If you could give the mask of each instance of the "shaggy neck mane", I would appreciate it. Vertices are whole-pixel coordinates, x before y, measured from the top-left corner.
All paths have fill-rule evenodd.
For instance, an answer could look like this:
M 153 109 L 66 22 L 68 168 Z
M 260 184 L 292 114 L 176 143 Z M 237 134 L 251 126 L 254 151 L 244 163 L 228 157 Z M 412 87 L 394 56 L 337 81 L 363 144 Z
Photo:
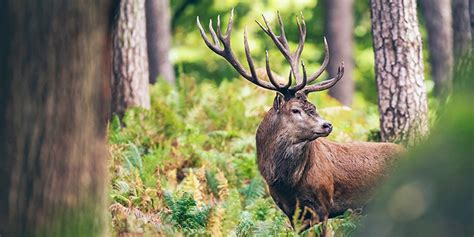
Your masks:
M 273 160 L 275 171 L 275 184 L 281 184 L 285 186 L 296 186 L 301 179 L 308 165 L 308 157 L 309 147 L 307 142 L 295 144 L 290 144 L 287 140 L 281 139 L 279 144 L 275 144 L 276 149 L 273 155 Z
M 257 152 L 259 167 L 259 169 L 269 185 L 282 185 L 286 187 L 291 187 L 296 186 L 309 166 L 309 158 L 308 160 L 309 146 L 310 142 L 294 143 L 287 137 L 288 131 L 280 129 L 280 122 L 272 112 L 266 117 L 257 131 Z M 265 124 L 266 126 L 261 126 Z

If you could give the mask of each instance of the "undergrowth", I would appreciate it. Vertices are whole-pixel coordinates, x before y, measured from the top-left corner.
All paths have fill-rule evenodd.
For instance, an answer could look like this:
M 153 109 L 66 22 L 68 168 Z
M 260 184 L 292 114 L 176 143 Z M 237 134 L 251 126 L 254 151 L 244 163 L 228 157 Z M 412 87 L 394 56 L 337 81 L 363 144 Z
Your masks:
M 109 139 L 111 182 L 110 198 L 111 228 L 114 235 L 122 233 L 134 233 L 149 236 L 203 235 L 208 236 L 297 236 L 286 217 L 278 208 L 269 195 L 264 181 L 258 173 L 255 154 L 255 132 L 259 122 L 272 103 L 274 94 L 255 87 L 243 80 L 224 81 L 219 85 L 204 82 L 197 85 L 193 78 L 182 75 L 178 87 L 174 88 L 164 83 L 158 83 L 151 87 L 151 110 L 136 108 L 130 109 L 121 121 L 114 117 L 109 126 Z M 335 129 L 328 139 L 342 141 L 376 139 L 378 120 L 376 106 L 365 102 L 361 96 L 356 96 L 353 108 L 342 107 L 325 93 L 315 93 L 309 97 L 323 117 L 335 125 Z M 336 236 L 348 236 L 356 227 L 361 216 L 347 212 L 344 216 L 330 220 L 330 227 Z M 300 235 L 309 236 L 320 233 L 320 227 L 316 226 Z

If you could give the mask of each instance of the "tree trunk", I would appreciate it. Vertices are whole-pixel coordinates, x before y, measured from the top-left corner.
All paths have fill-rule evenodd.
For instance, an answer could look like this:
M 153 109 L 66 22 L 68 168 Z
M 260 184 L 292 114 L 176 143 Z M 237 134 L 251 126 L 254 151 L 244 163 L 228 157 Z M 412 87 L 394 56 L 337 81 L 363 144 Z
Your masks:
M 352 102 L 354 90 L 353 72 L 354 62 L 352 55 L 353 41 L 353 0 L 339 1 L 329 0 L 325 0 L 326 14 L 325 29 L 329 46 L 330 58 L 328 69 L 328 73 L 332 76 L 336 74 L 341 61 L 344 61 L 344 67 L 345 71 L 344 76 L 338 83 L 329 90 L 330 95 L 345 105 L 350 106 Z
M 474 48 L 474 2 L 472 1 L 469 2 L 470 21 L 471 39 L 472 48 Z
M 425 15 L 427 32 L 428 32 L 428 43 L 430 56 L 431 72 L 435 86 L 434 89 L 435 95 L 439 97 L 445 96 L 450 91 L 452 84 L 453 50 L 453 46 L 452 39 L 453 35 L 452 28 L 451 1 L 449 0 L 422 0 Z
M 114 27 L 114 32 L 113 69 L 112 104 L 112 112 L 122 117 L 127 108 L 135 106 L 149 108 L 150 106 L 150 100 L 148 88 L 149 81 L 147 49 L 146 34 L 145 0 L 120 0 L 120 5 L 117 20 Z
M 428 133 L 427 102 L 424 86 L 422 51 L 421 39 L 418 26 L 416 6 L 415 0 L 396 0 L 389 2 L 382 0 L 371 0 L 371 7 L 372 32 L 375 55 L 375 68 L 381 128 L 382 141 L 398 142 L 407 145 L 412 145 L 417 142 Z
M 109 29 L 111 1 L 54 1 L 50 0 L 40 1 L 11 0 L 0 2 L 0 79 L 0 236 L 94 236 L 103 235 L 107 225 L 105 216 L 107 159 L 105 143 L 106 123 L 100 112 L 104 105 L 111 101 L 101 91 L 108 79 L 110 70 Z
M 453 28 L 453 41 L 454 53 L 456 60 L 461 57 L 464 53 L 469 51 L 471 49 L 472 37 L 470 17 L 469 4 L 468 0 L 452 0 Z
M 175 76 L 173 67 L 169 59 L 169 53 L 171 46 L 171 24 L 169 0 L 146 0 L 147 38 L 150 73 L 150 83 L 156 83 L 157 77 L 161 75 L 165 80 L 171 84 L 175 85 Z

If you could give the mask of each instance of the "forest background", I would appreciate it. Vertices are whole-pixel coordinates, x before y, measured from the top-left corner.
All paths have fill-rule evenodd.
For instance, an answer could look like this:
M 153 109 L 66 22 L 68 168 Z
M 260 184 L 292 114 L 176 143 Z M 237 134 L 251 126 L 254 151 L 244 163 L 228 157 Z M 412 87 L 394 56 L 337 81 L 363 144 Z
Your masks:
M 264 114 L 271 106 L 275 94 L 256 87 L 238 75 L 229 64 L 206 47 L 196 25 L 197 16 L 206 27 L 210 18 L 215 28 L 219 14 L 224 27 L 233 8 L 234 20 L 232 47 L 241 62 L 245 62 L 243 31 L 248 28 L 250 48 L 257 68 L 265 66 L 265 49 L 271 54 L 272 69 L 280 75 L 287 75 L 289 66 L 270 40 L 254 21 L 265 15 L 273 27 L 277 26 L 277 11 L 281 14 L 291 48 L 295 48 L 298 41 L 295 15 L 303 14 L 307 28 L 306 44 L 302 55 L 308 71 L 316 71 L 324 61 L 324 36 L 329 44 L 330 59 L 328 69 L 319 80 L 333 77 L 341 60 L 345 62 L 345 75 L 335 88 L 309 95 L 323 117 L 335 126 L 328 139 L 340 142 L 359 141 L 394 141 L 405 145 L 411 149 L 385 186 L 378 192 L 371 212 L 352 210 L 329 222 L 335 236 L 367 235 L 378 236 L 439 236 L 472 234 L 473 187 L 472 182 L 473 128 L 472 99 L 472 43 L 474 7 L 465 0 L 392 1 L 393 12 L 410 15 L 416 42 L 406 48 L 422 47 L 417 55 L 413 56 L 415 68 L 421 72 L 414 77 L 416 83 L 404 84 L 402 88 L 421 88 L 423 94 L 415 100 L 427 105 L 427 110 L 410 115 L 428 125 L 418 134 L 404 138 L 402 129 L 392 138 L 384 130 L 380 96 L 382 81 L 398 84 L 381 76 L 377 63 L 382 61 L 374 52 L 384 47 L 374 47 L 373 26 L 381 22 L 370 16 L 381 1 L 319 1 L 315 0 L 285 1 L 144 0 L 90 1 L 86 4 L 80 1 L 64 3 L 13 1 L 0 4 L 0 28 L 5 34 L 0 41 L 0 125 L 0 224 L 0 236 L 91 236 L 95 235 L 150 236 L 204 235 L 209 236 L 298 236 L 272 199 L 256 166 L 255 131 Z M 321 226 L 315 226 L 301 235 L 319 235 Z

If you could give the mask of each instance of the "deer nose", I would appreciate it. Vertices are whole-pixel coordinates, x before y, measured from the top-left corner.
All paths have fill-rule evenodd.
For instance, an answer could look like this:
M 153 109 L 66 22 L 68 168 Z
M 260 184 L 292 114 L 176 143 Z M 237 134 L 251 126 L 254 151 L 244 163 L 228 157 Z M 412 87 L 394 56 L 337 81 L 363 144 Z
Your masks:
M 323 123 L 322 127 L 325 129 L 329 130 L 330 132 L 332 129 L 332 124 L 328 122 L 324 122 L 326 123 Z

